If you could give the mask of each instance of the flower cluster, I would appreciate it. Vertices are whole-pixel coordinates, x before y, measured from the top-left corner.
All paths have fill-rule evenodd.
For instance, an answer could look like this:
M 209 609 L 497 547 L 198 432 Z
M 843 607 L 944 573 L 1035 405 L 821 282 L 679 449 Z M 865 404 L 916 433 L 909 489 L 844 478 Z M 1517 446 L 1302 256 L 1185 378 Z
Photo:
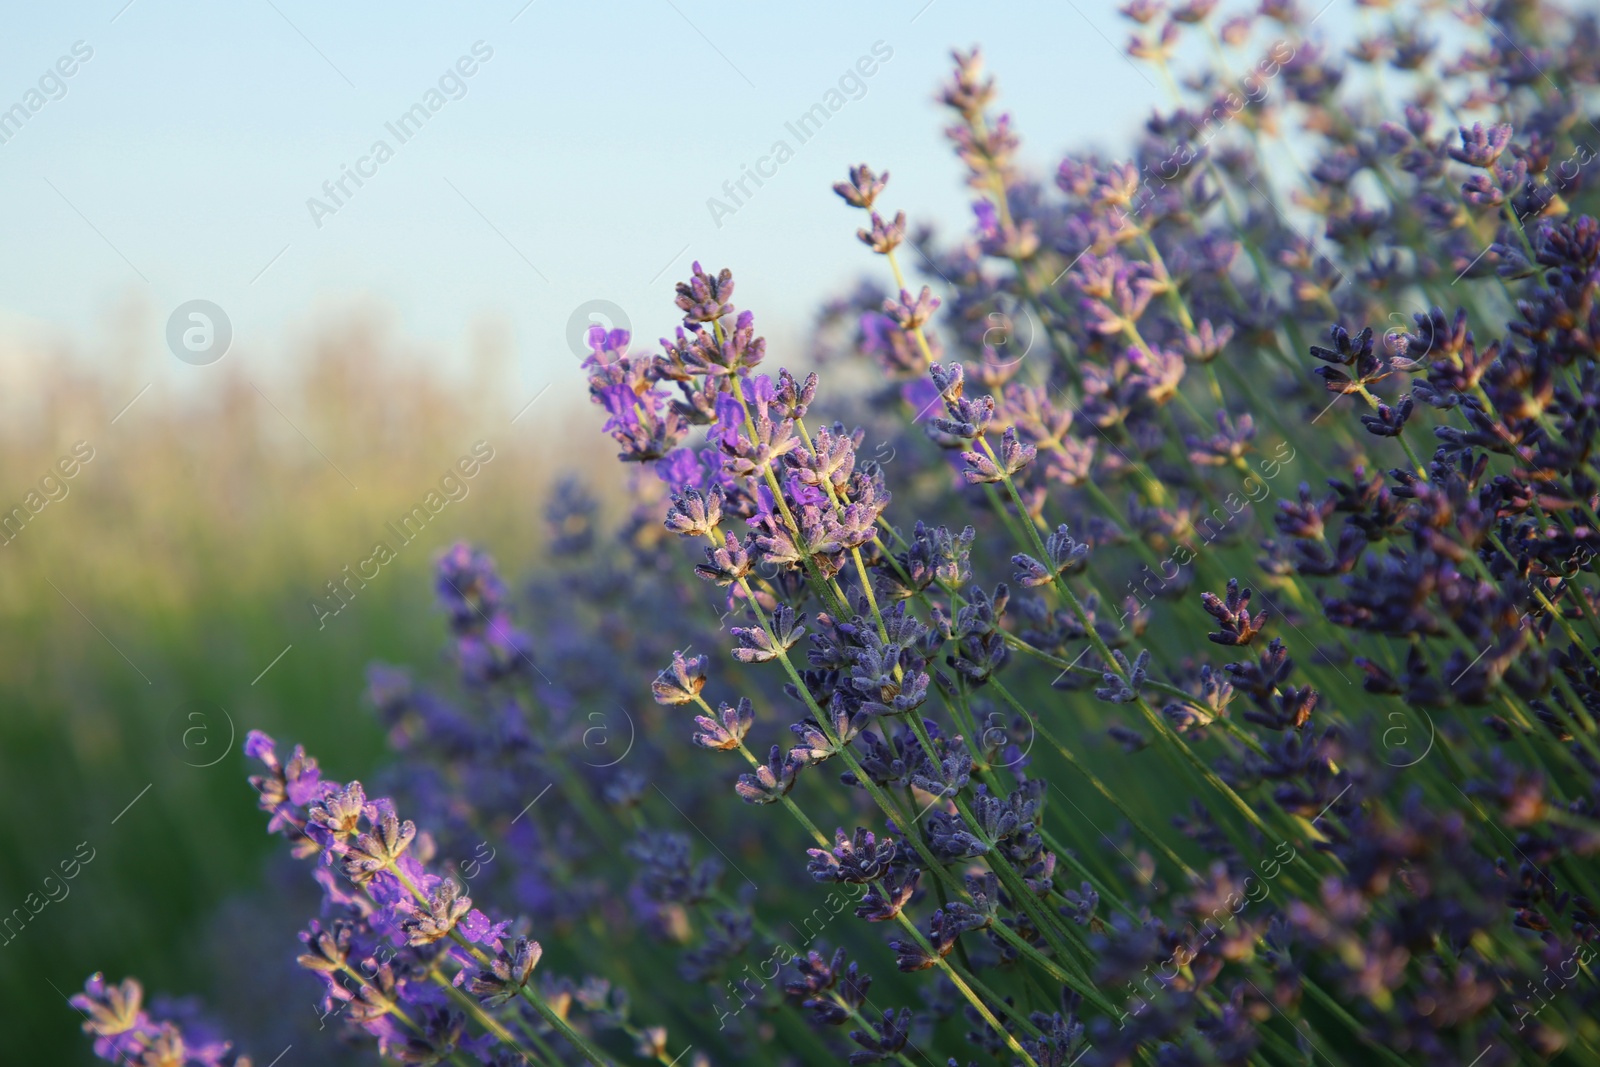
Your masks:
M 93 1052 L 102 1059 L 135 1067 L 251 1067 L 251 1058 L 233 1052 L 231 1043 L 215 1036 L 211 1026 L 185 1017 L 186 1011 L 144 1007 L 142 985 L 132 977 L 110 984 L 99 972 L 89 978 L 82 992 L 68 998 L 72 1006 L 84 1015 L 83 1032 L 94 1037 Z

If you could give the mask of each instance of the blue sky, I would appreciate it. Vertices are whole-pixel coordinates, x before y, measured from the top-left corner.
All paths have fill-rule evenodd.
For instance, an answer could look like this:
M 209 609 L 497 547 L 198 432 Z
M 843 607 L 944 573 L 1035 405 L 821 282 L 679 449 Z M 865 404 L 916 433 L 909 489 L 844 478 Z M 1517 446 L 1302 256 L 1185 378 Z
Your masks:
M 741 5 L 682 0 L 571 4 L 548 0 L 445 4 L 99 1 L 27 6 L 11 14 L 0 48 L 0 111 L 21 102 L 79 45 L 94 52 L 0 148 L 1 332 L 84 338 L 103 332 L 119 309 L 138 308 L 155 354 L 170 309 L 197 297 L 220 304 L 234 322 L 234 358 L 277 359 L 320 318 L 362 301 L 388 308 L 402 334 L 456 352 L 477 322 L 503 323 L 531 382 L 569 358 L 564 334 L 572 310 L 591 298 L 612 301 L 652 340 L 672 325 L 671 286 L 695 257 L 737 271 L 741 304 L 778 337 L 798 330 L 819 300 L 879 266 L 852 238 L 858 220 L 827 189 L 852 161 L 892 170 L 890 203 L 916 217 L 964 224 L 967 210 L 957 164 L 939 138 L 944 117 L 932 97 L 952 46 L 982 42 L 1025 139 L 1024 158 L 1044 169 L 1068 146 L 1119 145 L 1160 95 L 1117 51 L 1127 27 L 1107 0 L 993 4 L 955 0 Z M 819 133 L 802 145 L 785 128 L 873 51 L 893 50 Z M 719 227 L 706 204 L 782 138 L 795 154 Z M 438 87 L 443 105 L 403 144 L 386 126 Z M 369 174 L 358 188 L 348 177 L 335 213 L 308 209 L 309 198 L 333 205 L 322 186 L 358 166 Z M 380 164 L 366 157 L 381 138 L 395 154 Z

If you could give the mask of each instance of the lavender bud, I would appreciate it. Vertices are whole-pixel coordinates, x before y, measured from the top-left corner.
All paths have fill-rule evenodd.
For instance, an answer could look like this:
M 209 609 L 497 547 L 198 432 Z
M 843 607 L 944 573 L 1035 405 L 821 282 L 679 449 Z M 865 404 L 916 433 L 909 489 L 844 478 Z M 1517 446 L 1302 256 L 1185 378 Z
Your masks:
M 706 658 L 702 656 L 684 657 L 681 652 L 674 651 L 671 666 L 659 672 L 651 688 L 657 703 L 670 706 L 688 703 L 696 699 L 706 682 L 705 674 Z
M 1453 147 L 1448 150 L 1451 158 L 1474 167 L 1486 169 L 1493 165 L 1510 142 L 1513 130 L 1509 124 L 1493 124 L 1486 128 L 1480 123 L 1474 123 L 1471 129 L 1460 127 L 1459 133 L 1462 144 L 1460 148 Z
M 836 183 L 833 187 L 834 191 L 853 207 L 870 210 L 887 183 L 889 176 L 888 171 L 880 175 L 874 173 L 868 165 L 863 164 L 849 168 L 849 181 Z

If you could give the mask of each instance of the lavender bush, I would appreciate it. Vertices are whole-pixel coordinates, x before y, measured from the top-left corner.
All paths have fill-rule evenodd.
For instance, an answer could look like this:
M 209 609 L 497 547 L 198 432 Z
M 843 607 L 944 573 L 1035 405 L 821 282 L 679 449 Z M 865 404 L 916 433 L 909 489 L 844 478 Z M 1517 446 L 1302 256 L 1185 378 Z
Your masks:
M 315 758 L 252 734 L 260 806 L 325 894 L 298 958 L 322 983 L 324 1016 L 407 1064 L 848 1062 L 1062 1065 L 1600 1063 L 1600 1001 L 1591 960 L 1600 931 L 1600 601 L 1595 588 L 1600 226 L 1588 214 L 1596 128 L 1586 103 L 1600 75 L 1597 20 L 1528 0 L 1450 11 L 1363 4 L 1371 31 L 1341 56 L 1308 35 L 1317 13 L 1269 0 L 1254 14 L 1222 19 L 1209 1 L 1132 0 L 1130 53 L 1167 83 L 1176 103 L 1147 122 L 1129 162 L 1069 156 L 1046 186 L 1014 163 L 1018 139 L 976 52 L 960 53 L 942 97 L 974 197 L 974 231 L 943 243 L 887 210 L 887 177 L 862 164 L 836 187 L 894 288 L 860 287 L 818 322 L 820 374 L 774 373 L 728 269 L 676 285 L 684 325 L 647 355 L 623 331 L 591 332 L 590 390 L 634 475 L 631 516 L 611 532 L 582 488 L 568 482 L 550 503 L 552 565 L 534 583 L 526 629 L 488 559 L 461 545 L 438 568 L 459 679 L 448 694 L 380 665 L 369 688 L 398 753 L 381 791 L 326 777 Z M 199 1024 L 142 1010 L 139 985 L 95 976 L 77 999 L 102 1057 L 144 1065 L 247 1063 Z

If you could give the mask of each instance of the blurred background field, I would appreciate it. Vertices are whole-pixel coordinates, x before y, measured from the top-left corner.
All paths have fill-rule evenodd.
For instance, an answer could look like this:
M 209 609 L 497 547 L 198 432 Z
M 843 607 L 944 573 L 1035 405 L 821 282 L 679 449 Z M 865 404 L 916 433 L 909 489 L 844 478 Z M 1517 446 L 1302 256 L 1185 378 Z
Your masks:
M 108 331 L 119 351 L 13 347 L 0 362 L 7 379 L 0 480 L 9 509 L 79 440 L 90 443 L 94 456 L 0 553 L 0 802 L 0 890 L 6 911 L 48 898 L 40 880 L 86 841 L 93 854 L 61 901 L 48 903 L 0 952 L 0 1001 L 12 1042 L 40 1063 L 84 1063 L 89 1055 L 61 998 L 91 970 L 142 971 L 151 988 L 225 996 L 238 936 L 266 938 L 285 962 L 294 930 L 252 931 L 249 906 L 215 916 L 219 901 L 259 885 L 272 848 L 244 779 L 243 734 L 254 726 L 303 741 L 352 776 L 368 773 L 384 748 L 382 730 L 359 700 L 368 660 L 437 664 L 444 626 L 433 607 L 431 565 L 438 550 L 465 536 L 491 549 L 511 576 L 524 574 L 540 549 L 539 505 L 553 472 L 607 457 L 592 428 L 563 433 L 590 417 L 559 394 L 544 396 L 516 422 L 508 350 L 489 332 L 478 338 L 452 374 L 429 368 L 429 352 L 410 351 L 369 308 L 308 326 L 304 349 L 283 373 L 252 381 L 237 360 L 216 364 L 206 389 L 184 397 L 155 386 L 118 417 L 146 380 L 136 372 L 156 357 L 133 339 L 152 333 L 134 311 Z M 490 442 L 495 457 L 396 559 L 321 629 L 306 601 L 388 535 L 382 526 L 416 504 L 478 439 Z

